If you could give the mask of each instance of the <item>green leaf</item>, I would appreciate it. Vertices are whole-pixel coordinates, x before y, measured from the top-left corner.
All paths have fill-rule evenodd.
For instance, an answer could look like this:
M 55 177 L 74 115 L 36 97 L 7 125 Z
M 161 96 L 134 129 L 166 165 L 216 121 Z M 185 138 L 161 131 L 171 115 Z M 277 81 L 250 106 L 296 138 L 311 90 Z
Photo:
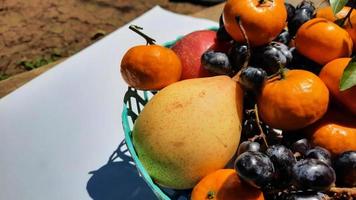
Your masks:
M 356 57 L 353 57 L 346 68 L 345 69 L 342 76 L 340 81 L 339 90 L 342 91 L 346 90 L 356 85 Z
M 335 16 L 348 2 L 348 0 L 330 0 L 330 5 Z

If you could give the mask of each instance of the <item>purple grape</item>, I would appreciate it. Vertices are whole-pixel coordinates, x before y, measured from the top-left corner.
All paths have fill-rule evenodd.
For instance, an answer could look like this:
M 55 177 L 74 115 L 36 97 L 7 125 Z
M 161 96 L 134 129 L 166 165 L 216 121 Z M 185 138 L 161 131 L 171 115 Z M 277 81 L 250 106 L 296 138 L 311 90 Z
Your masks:
M 319 160 L 315 159 L 304 159 L 306 160 L 301 160 L 296 163 L 293 167 L 292 174 L 294 180 L 297 186 L 302 189 L 310 189 L 316 191 L 325 191 L 329 189 L 335 182 L 336 177 L 333 168 L 325 163 Z
M 307 159 L 308 158 L 313 158 L 321 161 L 326 163 L 327 164 L 331 166 L 331 156 L 330 152 L 327 149 L 317 146 L 307 151 L 305 155 Z
M 260 188 L 265 186 L 272 181 L 275 172 L 273 164 L 267 155 L 264 154 L 260 152 L 251 151 L 247 151 L 238 156 L 238 157 L 235 162 L 235 168 L 239 176 L 244 180 L 251 185 L 255 187 Z
M 338 186 L 351 187 L 356 187 L 356 151 L 346 151 L 338 156 L 335 160 L 334 166 L 337 176 L 337 184 Z

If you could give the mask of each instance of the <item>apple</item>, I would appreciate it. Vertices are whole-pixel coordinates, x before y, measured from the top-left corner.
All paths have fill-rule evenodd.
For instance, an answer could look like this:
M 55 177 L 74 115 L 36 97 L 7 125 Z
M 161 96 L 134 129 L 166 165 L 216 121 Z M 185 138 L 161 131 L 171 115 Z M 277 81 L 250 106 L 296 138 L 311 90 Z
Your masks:
M 198 31 L 195 31 L 185 36 L 176 43 L 171 49 L 177 54 L 181 61 L 182 65 L 182 69 L 181 80 L 195 78 L 211 76 L 211 75 L 207 70 L 202 67 L 201 62 L 201 57 L 204 52 L 218 45 L 217 44 L 216 32 L 211 30 L 202 30 Z

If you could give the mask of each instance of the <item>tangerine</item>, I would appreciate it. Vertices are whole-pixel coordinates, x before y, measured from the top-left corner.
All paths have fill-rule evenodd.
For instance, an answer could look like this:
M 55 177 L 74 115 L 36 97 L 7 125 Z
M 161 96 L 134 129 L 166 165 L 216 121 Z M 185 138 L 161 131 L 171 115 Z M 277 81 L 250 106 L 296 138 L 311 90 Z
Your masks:
M 322 18 L 314 18 L 303 24 L 298 30 L 296 34 L 295 43 L 296 49 L 302 54 L 308 58 L 322 65 L 334 59 L 342 57 L 349 57 L 352 52 L 353 43 L 351 38 L 347 31 L 340 27 L 334 23 L 326 19 Z
M 351 7 L 346 6 L 341 9 L 335 16 L 332 10 L 331 6 L 327 6 L 322 8 L 317 9 L 316 13 L 316 17 L 319 18 L 323 18 L 329 20 L 333 22 L 339 19 L 345 18 L 347 14 L 351 8 Z M 356 13 L 354 12 L 352 12 L 351 15 L 352 16 Z
M 334 108 L 330 108 L 323 118 L 313 125 L 311 129 L 310 140 L 313 145 L 320 146 L 330 151 L 333 155 L 337 155 L 349 150 L 356 151 L 356 118 L 350 115 L 346 112 L 342 112 L 342 110 L 338 110 Z
M 347 19 L 345 24 L 344 27 L 345 29 L 349 34 L 353 42 L 354 46 L 353 45 L 353 50 L 356 51 L 356 12 L 351 12 L 354 14 L 351 14 L 349 22 Z
M 168 48 L 162 46 L 156 45 L 140 45 L 130 48 L 125 54 L 121 62 L 121 67 L 120 71 L 123 78 L 127 83 L 129 85 L 135 88 L 143 90 L 158 90 L 172 83 L 180 80 L 181 73 L 182 69 L 181 62 L 179 58 L 174 51 Z
M 286 24 L 287 12 L 283 0 L 240 0 L 228 0 L 224 7 L 223 14 L 223 19 L 224 25 L 226 30 L 233 39 L 239 42 L 245 42 L 245 39 L 240 27 L 237 17 L 241 20 L 242 25 L 246 32 L 247 37 L 251 46 L 257 46 L 266 44 L 270 42 L 282 31 Z
M 206 199 L 213 200 L 265 200 L 262 192 L 256 188 L 254 188 L 245 183 L 241 181 L 237 174 L 235 170 L 231 169 L 221 169 L 209 174 L 202 179 L 194 188 L 191 196 L 191 200 L 208 200 Z
M 333 60 L 325 65 L 320 72 L 319 77 L 321 78 L 328 88 L 330 92 L 331 97 L 341 104 L 355 115 L 356 115 L 356 88 L 355 86 L 348 89 L 344 91 L 340 91 L 339 86 L 341 77 L 342 77 L 344 70 L 348 64 L 350 62 L 351 58 L 340 58 Z
M 308 71 L 304 70 L 289 70 L 284 72 L 284 78 L 268 80 L 264 85 L 257 99 L 257 103 L 261 119 L 266 123 L 272 127 L 284 130 L 296 130 L 307 126 L 313 123 L 322 117 L 327 110 L 329 99 L 329 93 L 327 88 L 323 82 L 319 77 Z

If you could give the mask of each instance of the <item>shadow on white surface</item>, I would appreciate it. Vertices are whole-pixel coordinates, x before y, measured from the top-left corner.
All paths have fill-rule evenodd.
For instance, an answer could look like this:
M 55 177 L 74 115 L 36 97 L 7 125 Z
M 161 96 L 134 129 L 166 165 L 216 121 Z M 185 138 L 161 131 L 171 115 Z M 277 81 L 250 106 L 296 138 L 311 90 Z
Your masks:
M 115 200 L 124 199 L 126 200 L 155 199 L 153 192 L 147 186 L 143 179 L 140 177 L 136 168 L 132 163 L 131 157 L 126 154 L 127 152 L 126 146 L 124 141 L 122 141 L 117 149 L 110 157 L 108 162 L 102 167 L 95 171 L 89 172 L 92 176 L 89 180 L 87 184 L 87 191 L 90 197 L 94 200 Z M 116 161 L 119 157 L 123 161 Z

